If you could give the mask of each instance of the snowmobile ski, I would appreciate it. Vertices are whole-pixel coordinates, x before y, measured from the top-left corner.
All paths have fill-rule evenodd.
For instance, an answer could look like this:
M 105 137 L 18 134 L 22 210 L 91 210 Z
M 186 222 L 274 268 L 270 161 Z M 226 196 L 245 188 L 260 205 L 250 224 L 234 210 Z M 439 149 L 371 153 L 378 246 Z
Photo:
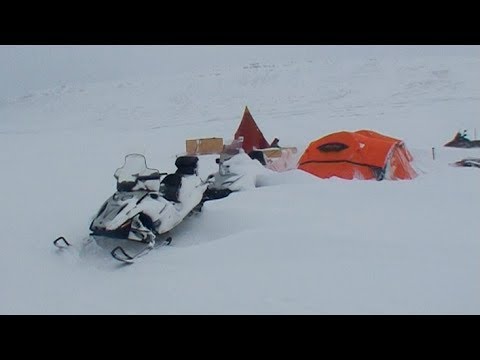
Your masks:
M 62 236 L 54 240 L 53 244 L 58 248 L 62 249 L 72 245 Z M 63 244 L 61 243 L 62 241 L 63 243 Z
M 149 253 L 153 249 L 159 247 L 163 244 L 170 245 L 173 238 L 169 237 L 159 242 L 152 242 L 147 245 L 136 253 L 134 254 L 130 254 L 126 251 L 120 246 L 115 247 L 111 252 L 112 257 L 117 260 L 123 262 L 127 264 L 132 264 L 136 259 L 145 255 Z

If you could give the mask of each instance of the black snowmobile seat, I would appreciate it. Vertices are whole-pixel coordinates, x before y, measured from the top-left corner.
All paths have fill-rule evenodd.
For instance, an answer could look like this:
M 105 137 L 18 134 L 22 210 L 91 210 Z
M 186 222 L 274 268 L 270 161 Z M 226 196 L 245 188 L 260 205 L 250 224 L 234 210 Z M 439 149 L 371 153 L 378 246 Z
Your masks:
M 193 175 L 197 173 L 198 161 L 198 157 L 194 156 L 181 156 L 176 159 L 175 164 L 177 168 L 176 174 L 177 173 L 183 175 Z
M 182 175 L 176 173 L 166 175 L 161 182 L 160 187 L 160 191 L 166 200 L 178 203 L 179 202 L 178 198 L 182 180 Z
M 177 168 L 176 172 L 168 175 L 161 181 L 160 189 L 165 199 L 178 203 L 179 201 L 178 197 L 182 182 L 182 177 L 186 175 L 193 175 L 197 174 L 198 157 L 194 156 L 181 156 L 176 159 L 175 164 Z
M 248 152 L 249 157 L 254 160 L 258 160 L 263 166 L 266 166 L 266 162 L 264 154 L 262 151 L 254 150 L 252 150 L 249 154 Z

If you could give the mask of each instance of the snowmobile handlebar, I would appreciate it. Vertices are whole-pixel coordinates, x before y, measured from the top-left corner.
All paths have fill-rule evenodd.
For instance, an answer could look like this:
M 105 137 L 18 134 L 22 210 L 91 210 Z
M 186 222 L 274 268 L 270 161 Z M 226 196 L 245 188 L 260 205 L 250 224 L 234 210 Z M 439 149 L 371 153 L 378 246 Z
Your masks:
M 169 174 L 167 173 L 159 173 L 150 175 L 142 176 L 137 176 L 136 178 L 137 182 L 138 180 L 142 181 L 155 180 L 160 180 L 162 176 L 165 176 Z

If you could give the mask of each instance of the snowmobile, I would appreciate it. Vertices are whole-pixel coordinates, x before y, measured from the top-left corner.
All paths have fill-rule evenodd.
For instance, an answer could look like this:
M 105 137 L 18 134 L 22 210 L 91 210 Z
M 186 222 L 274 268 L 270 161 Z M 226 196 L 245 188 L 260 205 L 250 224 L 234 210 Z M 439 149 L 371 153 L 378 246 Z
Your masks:
M 166 234 L 180 223 L 188 216 L 201 211 L 204 200 L 204 194 L 209 184 L 211 177 L 204 181 L 199 177 L 197 169 L 198 157 L 192 156 L 181 156 L 176 159 L 175 164 L 177 168 L 176 172 L 172 174 L 162 173 L 155 169 L 148 169 L 144 155 L 139 154 L 130 154 L 125 157 L 125 163 L 121 168 L 117 169 L 114 175 L 117 181 L 117 191 L 105 201 L 96 215 L 90 225 L 91 237 L 100 246 L 104 248 L 115 246 L 110 254 L 116 259 L 130 264 L 135 258 L 145 254 L 162 242 L 170 243 L 172 237 L 165 237 L 160 241 L 161 236 Z M 69 245 L 63 237 L 55 240 L 54 244 L 58 247 Z
M 226 154 L 221 154 L 219 158 L 216 159 L 216 163 L 219 164 L 219 169 L 216 173 L 211 175 L 210 177 L 212 180 L 206 190 L 204 194 L 204 201 L 219 199 L 226 197 L 233 192 L 232 185 L 242 177 L 237 174 L 231 173 L 228 165 L 224 165 L 224 162 L 232 157 Z
M 234 172 L 231 168 L 230 160 L 236 155 L 240 155 L 240 151 L 234 152 L 228 151 L 230 152 L 222 152 L 215 162 L 220 166 L 217 172 L 209 176 L 210 181 L 207 189 L 204 195 L 204 201 L 214 200 L 226 197 L 234 192 L 243 190 L 255 187 L 255 180 L 251 174 L 241 173 L 238 169 Z M 253 159 L 250 155 L 251 160 Z
M 451 166 L 460 167 L 475 167 L 480 168 L 480 158 L 467 158 L 456 162 L 452 164 L 450 164 Z
M 466 148 L 475 148 L 480 147 L 480 140 L 470 140 L 467 136 L 466 131 L 464 131 L 464 133 L 457 132 L 453 140 L 450 141 L 443 146 L 447 147 Z

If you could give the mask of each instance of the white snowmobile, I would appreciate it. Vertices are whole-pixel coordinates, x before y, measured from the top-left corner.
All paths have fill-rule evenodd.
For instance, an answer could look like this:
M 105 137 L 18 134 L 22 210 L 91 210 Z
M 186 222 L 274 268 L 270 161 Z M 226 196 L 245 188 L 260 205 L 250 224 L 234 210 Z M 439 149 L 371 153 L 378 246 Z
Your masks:
M 222 198 L 226 197 L 230 194 L 236 190 L 235 185 L 240 182 L 243 175 L 231 172 L 228 164 L 224 164 L 224 162 L 231 158 L 231 155 L 221 154 L 219 158 L 216 159 L 216 163 L 219 164 L 219 170 L 215 173 L 210 176 L 211 181 L 204 195 L 204 201 L 213 200 Z
M 221 156 L 215 160 L 219 166 L 219 170 L 215 173 L 209 176 L 210 181 L 207 190 L 204 195 L 204 201 L 219 199 L 226 197 L 232 193 L 241 191 L 250 190 L 256 188 L 258 183 L 258 176 L 269 171 L 264 167 L 265 163 L 262 151 L 253 151 L 248 155 L 243 151 L 235 152 L 224 152 L 219 155 Z
M 114 175 L 117 180 L 117 190 L 101 207 L 90 226 L 91 236 L 99 246 L 106 248 L 116 246 L 110 253 L 114 258 L 124 262 L 131 263 L 134 259 L 147 253 L 153 248 L 163 242 L 170 243 L 171 238 L 163 236 L 162 242 L 160 236 L 166 234 L 194 212 L 200 212 L 203 205 L 204 193 L 208 186 L 209 181 L 202 181 L 197 172 L 198 158 L 194 156 L 181 156 L 176 159 L 177 172 L 171 174 L 161 173 L 157 170 L 147 168 L 145 157 L 140 154 L 130 154 L 125 157 L 125 163 L 121 168 L 117 169 Z M 63 247 L 70 244 L 62 237 L 55 240 L 54 244 L 58 247 Z

